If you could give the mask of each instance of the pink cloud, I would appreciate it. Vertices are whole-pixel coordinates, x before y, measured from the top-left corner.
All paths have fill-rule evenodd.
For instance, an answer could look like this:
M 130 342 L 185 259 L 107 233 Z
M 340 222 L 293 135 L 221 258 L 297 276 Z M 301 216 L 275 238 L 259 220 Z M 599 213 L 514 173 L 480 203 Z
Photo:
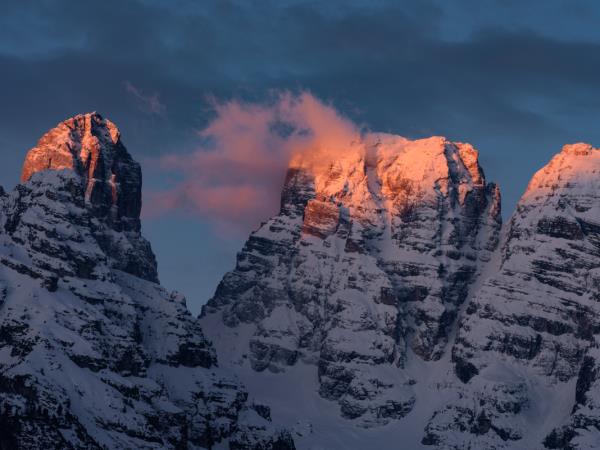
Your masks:
M 212 101 L 215 117 L 199 134 L 202 142 L 195 151 L 187 154 L 168 154 L 157 161 L 160 170 L 177 174 L 181 181 L 169 190 L 147 193 L 145 216 L 155 217 L 175 211 L 196 215 L 220 227 L 235 228 L 245 232 L 277 212 L 282 184 L 290 158 L 298 153 L 314 155 L 318 159 L 332 159 L 337 151 L 342 151 L 361 135 L 356 125 L 342 116 L 331 106 L 319 100 L 309 93 L 294 95 L 288 92 L 276 94 L 272 101 L 266 104 L 250 103 L 235 100 L 224 102 Z

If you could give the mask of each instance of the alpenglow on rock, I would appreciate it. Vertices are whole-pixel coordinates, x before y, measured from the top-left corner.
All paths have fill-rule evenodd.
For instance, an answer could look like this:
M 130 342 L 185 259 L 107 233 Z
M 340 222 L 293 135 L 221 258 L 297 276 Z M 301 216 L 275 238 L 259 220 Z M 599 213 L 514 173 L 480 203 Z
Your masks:
M 374 133 L 338 152 L 335 161 L 309 154 L 298 155 L 290 164 L 282 195 L 280 212 L 253 233 L 238 256 L 236 268 L 224 277 L 214 296 L 203 309 L 201 324 L 217 347 L 223 364 L 231 365 L 251 379 L 260 378 L 259 372 L 267 379 L 290 379 L 290 391 L 296 378 L 285 373 L 305 370 L 306 378 L 318 380 L 315 388 L 322 398 L 338 403 L 340 415 L 363 427 L 382 425 L 405 416 L 414 408 L 419 381 L 405 367 L 413 356 L 424 362 L 441 359 L 458 314 L 481 264 L 488 261 L 497 244 L 501 222 L 499 189 L 493 184 L 488 184 L 478 163 L 478 153 L 468 144 L 454 143 L 440 137 L 412 141 L 396 136 Z
M 96 219 L 93 224 L 93 232 L 99 244 L 107 254 L 115 267 L 151 281 L 158 281 L 155 258 L 148 243 L 140 234 L 140 222 L 142 179 L 141 168 L 132 158 L 122 143 L 119 130 L 113 123 L 96 113 L 75 116 L 61 123 L 43 136 L 35 147 L 28 152 L 22 170 L 21 181 L 24 183 L 30 180 L 34 174 L 47 170 L 70 170 L 80 177 L 83 184 L 85 204 Z
M 233 450 L 294 450 L 290 434 L 273 426 L 269 406 L 256 403 L 233 374 L 218 368 L 216 352 L 186 307 L 184 298 L 156 284 L 156 264 L 150 247 L 140 234 L 139 219 L 141 176 L 139 168 L 119 141 L 117 128 L 94 113 L 69 119 L 47 134 L 29 154 L 24 171 L 26 181 L 8 194 L 0 194 L 0 448 L 38 450 L 96 450 L 229 448 Z M 131 195 L 132 207 L 121 203 Z
M 95 113 L 76 116 L 61 123 L 42 137 L 35 148 L 29 150 L 22 169 L 21 182 L 27 182 L 34 173 L 50 169 L 56 170 L 69 169 L 81 176 L 85 185 L 85 198 L 101 216 L 109 219 L 116 229 L 139 231 L 140 226 L 142 177 L 140 165 L 132 159 L 120 139 L 120 132 L 115 124 Z

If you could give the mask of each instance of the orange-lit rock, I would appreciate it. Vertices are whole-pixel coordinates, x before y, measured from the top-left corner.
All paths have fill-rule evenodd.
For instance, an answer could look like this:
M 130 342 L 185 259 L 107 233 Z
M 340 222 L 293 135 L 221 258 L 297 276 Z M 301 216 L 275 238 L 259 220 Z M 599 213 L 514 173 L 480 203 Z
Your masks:
M 311 199 L 307 204 L 304 213 L 303 233 L 310 234 L 319 237 L 324 238 L 334 233 L 338 228 L 340 212 L 338 207 L 333 203 L 315 199 Z
M 140 226 L 139 217 L 141 209 L 141 190 L 142 180 L 140 165 L 133 160 L 121 142 L 119 129 L 109 120 L 94 112 L 76 116 L 62 122 L 43 136 L 34 148 L 29 151 L 23 166 L 21 177 L 22 182 L 29 180 L 34 173 L 46 170 L 54 170 L 71 169 L 83 178 L 86 186 L 84 199 L 93 206 L 99 216 L 108 217 L 115 228 L 129 230 L 139 230 Z
M 142 178 L 140 165 L 133 159 L 121 141 L 119 129 L 109 120 L 94 112 L 73 117 L 62 122 L 45 134 L 34 148 L 29 151 L 22 169 L 22 182 L 31 191 L 24 189 L 17 202 L 24 209 L 41 192 L 68 191 L 73 200 L 81 203 L 94 219 L 93 233 L 103 249 L 111 258 L 114 267 L 152 281 L 158 280 L 155 258 L 149 244 L 140 234 L 141 225 L 140 221 Z M 17 222 L 19 217 L 17 210 L 15 216 Z M 17 228 L 23 223 L 11 225 Z M 69 182 L 71 187 L 65 187 Z

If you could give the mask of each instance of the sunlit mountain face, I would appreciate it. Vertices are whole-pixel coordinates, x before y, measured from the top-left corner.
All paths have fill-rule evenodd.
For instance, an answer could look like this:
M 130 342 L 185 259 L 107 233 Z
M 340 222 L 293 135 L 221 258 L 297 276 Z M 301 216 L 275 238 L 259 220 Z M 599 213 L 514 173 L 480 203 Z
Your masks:
M 597 108 L 600 6 L 591 1 L 503 2 L 492 0 L 457 3 L 427 0 L 418 3 L 356 0 L 318 3 L 303 0 L 202 2 L 150 0 L 87 2 L 56 0 L 31 4 L 7 0 L 0 15 L 0 277 L 0 450 L 127 449 L 331 450 L 396 449 L 468 450 L 600 449 L 598 322 L 600 291 L 600 212 Z

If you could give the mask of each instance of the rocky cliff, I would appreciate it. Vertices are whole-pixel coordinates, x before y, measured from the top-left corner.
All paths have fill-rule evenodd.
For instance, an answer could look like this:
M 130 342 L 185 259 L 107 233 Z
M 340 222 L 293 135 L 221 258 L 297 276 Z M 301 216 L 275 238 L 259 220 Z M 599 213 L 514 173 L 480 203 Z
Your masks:
M 23 183 L 0 198 L 0 449 L 189 449 L 227 446 L 231 449 L 282 450 L 295 448 L 290 435 L 272 426 L 269 408 L 251 400 L 247 391 L 233 375 L 218 368 L 216 352 L 178 293 L 170 293 L 157 284 L 156 262 L 149 244 L 140 236 L 141 170 L 123 146 L 116 126 L 95 113 L 70 118 L 45 135 L 29 153 L 23 168 Z
M 28 152 L 22 169 L 21 182 L 26 183 L 34 174 L 47 170 L 67 170 L 75 174 L 81 181 L 83 189 L 82 198 L 88 210 L 94 218 L 94 233 L 98 243 L 117 268 L 150 281 L 158 282 L 155 258 L 148 243 L 140 234 L 140 223 L 142 176 L 139 164 L 133 160 L 121 141 L 119 130 L 113 123 L 96 113 L 76 116 L 61 123 L 43 136 L 35 147 Z

